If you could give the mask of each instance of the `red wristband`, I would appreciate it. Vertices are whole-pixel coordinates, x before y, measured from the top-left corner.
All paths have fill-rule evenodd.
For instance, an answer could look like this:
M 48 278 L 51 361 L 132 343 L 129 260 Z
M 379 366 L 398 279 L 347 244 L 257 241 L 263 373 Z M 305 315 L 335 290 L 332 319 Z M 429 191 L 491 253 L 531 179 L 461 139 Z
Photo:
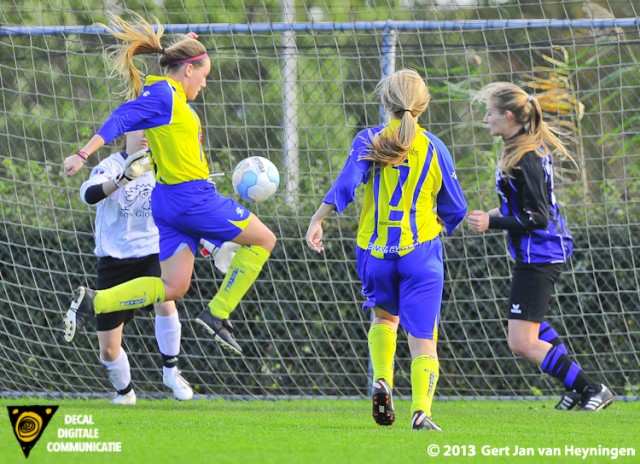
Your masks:
M 86 152 L 82 151 L 79 151 L 74 154 L 78 155 L 86 164 L 87 158 L 88 160 L 88 155 Z

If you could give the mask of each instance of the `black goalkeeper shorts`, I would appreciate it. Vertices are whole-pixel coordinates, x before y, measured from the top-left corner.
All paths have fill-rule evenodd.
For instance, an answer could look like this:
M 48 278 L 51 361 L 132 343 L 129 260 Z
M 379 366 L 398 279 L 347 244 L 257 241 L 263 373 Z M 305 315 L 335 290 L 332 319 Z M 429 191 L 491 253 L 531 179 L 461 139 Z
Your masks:
M 509 310 L 508 319 L 523 320 L 535 322 L 542 322 L 549 311 L 551 298 L 554 290 L 554 285 L 564 268 L 564 263 L 532 264 L 516 263 L 513 273 L 509 302 Z
M 160 277 L 161 271 L 158 254 L 154 254 L 149 256 L 140 258 L 120 259 L 111 258 L 111 257 L 100 258 L 97 267 L 97 282 L 96 289 L 100 290 L 110 288 L 133 279 L 146 276 Z M 108 331 L 114 329 L 124 323 L 125 324 L 133 318 L 135 309 L 131 310 L 126 310 L 96 315 L 96 325 L 97 331 Z M 153 304 L 139 309 L 148 310 L 153 310 Z

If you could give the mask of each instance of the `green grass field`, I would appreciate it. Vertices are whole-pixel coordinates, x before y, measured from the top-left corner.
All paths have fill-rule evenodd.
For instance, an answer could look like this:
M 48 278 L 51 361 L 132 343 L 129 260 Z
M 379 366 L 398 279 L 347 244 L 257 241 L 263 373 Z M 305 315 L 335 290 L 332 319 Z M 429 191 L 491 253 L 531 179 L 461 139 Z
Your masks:
M 598 413 L 556 412 L 551 401 L 438 401 L 433 416 L 443 428 L 443 432 L 413 432 L 409 426 L 409 402 L 396 401 L 397 421 L 393 427 L 377 427 L 370 416 L 370 402 L 362 400 L 300 400 L 254 401 L 198 400 L 182 403 L 171 400 L 139 400 L 135 407 L 113 407 L 106 399 L 85 400 L 13 399 L 2 398 L 0 424 L 0 463 L 151 463 L 155 464 L 228 463 L 371 463 L 375 462 L 512 463 L 640 463 L 640 402 L 616 402 L 608 409 Z M 26 460 L 14 435 L 6 406 L 23 406 L 28 405 L 59 405 L 58 409 Z M 122 452 L 55 452 L 50 450 L 64 442 L 120 442 Z M 570 454 L 565 447 L 607 449 L 633 448 L 636 456 L 588 456 Z M 89 430 L 98 429 L 98 438 L 58 438 L 59 434 L 74 428 Z M 65 425 L 65 416 L 91 416 L 94 425 Z M 535 456 L 513 456 L 517 446 L 525 450 L 530 447 Z M 541 457 L 539 448 L 558 450 L 559 456 Z

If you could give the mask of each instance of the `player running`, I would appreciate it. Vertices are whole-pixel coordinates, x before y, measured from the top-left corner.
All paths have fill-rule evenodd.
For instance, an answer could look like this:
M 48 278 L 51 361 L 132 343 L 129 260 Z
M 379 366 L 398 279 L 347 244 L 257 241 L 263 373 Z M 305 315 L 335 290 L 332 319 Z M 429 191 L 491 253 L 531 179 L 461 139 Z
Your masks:
M 416 71 L 405 69 L 396 72 L 380 82 L 377 89 L 386 110 L 394 119 L 388 124 L 367 129 L 356 135 L 344 167 L 311 220 L 306 235 L 307 245 L 316 252 L 323 252 L 323 220 L 333 211 L 340 213 L 354 200 L 357 186 L 364 183 L 364 197 L 357 237 L 356 260 L 365 300 L 362 310 L 372 309 L 374 317 L 368 335 L 369 349 L 373 372 L 373 418 L 378 425 L 391 426 L 395 420 L 392 394 L 397 331 L 399 324 L 409 333 L 408 341 L 411 354 L 412 417 L 411 425 L 414 430 L 442 430 L 433 420 L 431 408 L 439 374 L 437 350 L 438 329 L 444 284 L 443 247 L 440 237 L 443 226 L 450 234 L 465 217 L 466 203 L 456 177 L 453 161 L 443 142 L 418 124 L 418 118 L 428 107 L 430 96 L 426 84 Z
M 591 378 L 568 355 L 568 351 L 553 328 L 545 320 L 555 284 L 572 252 L 572 239 L 555 198 L 553 180 L 552 149 L 565 158 L 571 159 L 567 149 L 554 133 L 552 127 L 544 121 L 540 101 L 546 95 L 532 96 L 512 83 L 493 83 L 482 89 L 477 97 L 486 104 L 486 114 L 483 121 L 492 135 L 503 137 L 504 143 L 496 171 L 496 186 L 501 206 L 487 212 L 476 210 L 470 212 L 467 220 L 471 229 L 481 233 L 489 229 L 506 229 L 509 240 L 509 249 L 516 262 L 513 272 L 509 302 L 508 341 L 510 349 L 517 355 L 534 363 L 544 372 L 564 383 L 567 390 L 555 408 L 562 410 L 578 408 L 584 411 L 596 411 L 608 407 L 613 400 L 613 394 L 607 387 Z

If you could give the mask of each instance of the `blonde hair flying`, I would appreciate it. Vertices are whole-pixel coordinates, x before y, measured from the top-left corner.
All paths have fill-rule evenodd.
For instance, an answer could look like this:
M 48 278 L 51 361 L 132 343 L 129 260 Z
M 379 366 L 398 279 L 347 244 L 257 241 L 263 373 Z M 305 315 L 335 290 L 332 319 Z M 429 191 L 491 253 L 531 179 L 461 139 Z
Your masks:
M 133 59 L 136 55 L 147 54 L 161 54 L 159 63 L 162 68 L 168 68 L 185 64 L 185 60 L 207 54 L 205 46 L 194 38 L 188 35 L 179 39 L 173 44 L 165 49 L 162 45 L 161 40 L 164 34 L 164 29 L 157 18 L 153 18 L 154 26 L 140 15 L 132 11 L 127 11 L 134 18 L 131 22 L 111 13 L 109 17 L 112 27 L 101 23 L 96 24 L 102 27 L 122 43 L 109 47 L 106 52 L 112 68 L 111 74 L 125 77 L 129 86 L 123 93 L 127 100 L 138 97 L 142 91 L 144 74 L 136 66 Z M 201 65 L 202 59 L 189 62 L 196 67 Z
M 508 82 L 498 82 L 487 85 L 479 91 L 475 98 L 486 104 L 490 102 L 501 115 L 510 110 L 513 115 L 515 122 L 524 126 L 526 132 L 520 136 L 505 140 L 501 155 L 498 161 L 498 166 L 506 175 L 510 175 L 512 170 L 526 153 L 533 152 L 542 157 L 549 153 L 554 153 L 576 164 L 572 157 L 559 136 L 569 135 L 560 129 L 560 125 L 567 127 L 572 125 L 566 122 L 556 121 L 555 125 L 548 124 L 543 118 L 543 104 L 547 109 L 553 106 L 554 101 L 562 101 L 563 97 L 557 91 L 549 94 L 543 93 L 535 95 L 531 95 L 516 85 Z M 545 152 L 539 151 L 541 146 Z

